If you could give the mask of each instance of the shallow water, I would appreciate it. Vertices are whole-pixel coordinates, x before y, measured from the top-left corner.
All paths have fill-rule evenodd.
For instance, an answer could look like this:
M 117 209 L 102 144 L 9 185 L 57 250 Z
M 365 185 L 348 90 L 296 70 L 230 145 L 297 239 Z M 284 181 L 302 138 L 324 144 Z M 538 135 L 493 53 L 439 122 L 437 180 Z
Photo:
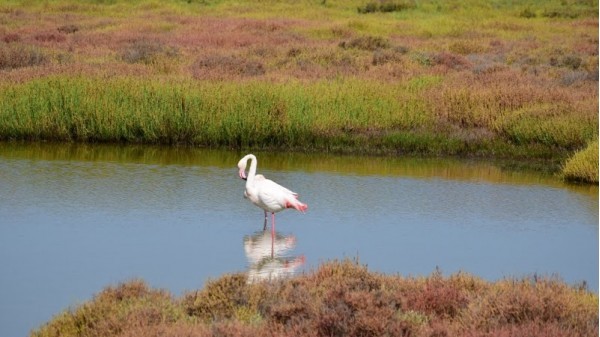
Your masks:
M 243 198 L 244 182 L 237 177 L 236 163 L 244 153 L 197 149 L 132 146 L 25 144 L 0 144 L 0 336 L 24 336 L 65 309 L 86 301 L 106 286 L 139 277 L 154 287 L 167 289 L 176 295 L 202 287 L 206 280 L 230 272 L 248 272 L 250 280 L 283 277 L 314 268 L 329 259 L 356 258 L 375 271 L 408 275 L 427 275 L 439 267 L 445 275 L 462 270 L 489 280 L 534 274 L 557 275 L 571 284 L 586 282 L 588 288 L 598 293 L 598 186 L 570 186 L 549 175 L 503 168 L 503 164 L 445 159 L 391 158 L 290 154 L 258 153 L 258 172 L 296 191 L 310 208 L 305 215 L 290 210 L 276 214 L 276 235 L 273 241 L 269 230 L 263 233 L 264 213 Z

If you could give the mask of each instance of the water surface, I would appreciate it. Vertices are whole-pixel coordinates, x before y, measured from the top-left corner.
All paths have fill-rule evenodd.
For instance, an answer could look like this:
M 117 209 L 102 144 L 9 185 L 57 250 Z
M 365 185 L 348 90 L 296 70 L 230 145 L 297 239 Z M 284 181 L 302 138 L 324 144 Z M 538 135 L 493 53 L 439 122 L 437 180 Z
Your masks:
M 176 295 L 202 287 L 207 280 L 231 272 L 247 272 L 251 280 L 285 277 L 311 269 L 330 259 L 357 258 L 374 271 L 407 275 L 427 275 L 439 267 L 445 275 L 462 270 L 489 280 L 535 274 L 556 275 L 574 285 L 585 281 L 589 289 L 598 292 L 598 186 L 570 186 L 550 175 L 507 169 L 502 164 L 450 159 L 390 158 L 294 154 L 258 153 L 259 172 L 297 192 L 310 209 L 305 215 L 290 210 L 276 215 L 276 235 L 263 231 L 264 213 L 243 198 L 244 182 L 237 177 L 236 162 L 246 153 L 182 148 L 57 144 L 0 144 L 0 336 L 23 336 L 66 308 L 85 302 L 107 285 L 141 277 L 153 287 L 166 288 Z

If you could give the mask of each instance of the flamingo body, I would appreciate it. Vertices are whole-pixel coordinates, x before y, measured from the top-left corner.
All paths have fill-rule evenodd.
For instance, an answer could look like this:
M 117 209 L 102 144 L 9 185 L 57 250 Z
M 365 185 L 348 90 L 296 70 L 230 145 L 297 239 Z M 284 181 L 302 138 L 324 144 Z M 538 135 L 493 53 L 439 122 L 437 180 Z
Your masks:
M 241 159 L 238 163 L 239 173 L 240 178 L 247 180 L 243 196 L 255 205 L 265 211 L 265 217 L 267 212 L 273 214 L 273 226 L 274 224 L 274 214 L 288 208 L 293 208 L 301 212 L 305 212 L 308 206 L 298 200 L 298 194 L 259 174 L 256 174 L 257 160 L 253 154 L 248 154 Z M 252 160 L 248 174 L 245 173 L 248 160 Z

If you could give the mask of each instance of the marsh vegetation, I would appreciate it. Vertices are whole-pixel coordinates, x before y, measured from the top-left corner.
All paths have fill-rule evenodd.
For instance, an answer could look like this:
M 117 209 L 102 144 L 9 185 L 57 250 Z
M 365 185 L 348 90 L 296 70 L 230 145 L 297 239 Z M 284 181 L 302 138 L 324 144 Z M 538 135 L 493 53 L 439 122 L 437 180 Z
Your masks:
M 160 143 L 247 148 L 275 148 L 393 154 L 400 153 L 477 155 L 520 158 L 544 158 L 562 162 L 576 151 L 597 144 L 598 128 L 598 1 L 560 1 L 490 2 L 473 0 L 444 3 L 433 1 L 342 1 L 258 2 L 198 1 L 64 1 L 41 3 L 12 0 L 0 4 L 0 120 L 0 139 Z
M 226 275 L 208 282 L 203 289 L 187 293 L 177 299 L 164 290 L 151 289 L 144 282 L 137 280 L 106 288 L 90 301 L 57 316 L 50 322 L 31 334 L 35 337 L 66 336 L 263 336 L 531 336 L 547 337 L 562 336 L 593 336 L 598 334 L 598 296 L 581 288 L 568 286 L 556 279 L 535 276 L 521 279 L 507 279 L 491 283 L 465 273 L 444 276 L 439 270 L 425 277 L 408 277 L 384 275 L 368 271 L 365 266 L 347 260 L 326 263 L 313 272 L 283 281 L 248 284 L 245 274 Z

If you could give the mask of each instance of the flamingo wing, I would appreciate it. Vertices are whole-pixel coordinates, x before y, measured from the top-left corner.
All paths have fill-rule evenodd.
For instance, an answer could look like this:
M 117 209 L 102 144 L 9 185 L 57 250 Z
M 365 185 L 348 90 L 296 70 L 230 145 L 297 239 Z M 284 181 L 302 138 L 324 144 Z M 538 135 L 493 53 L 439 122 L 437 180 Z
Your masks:
M 293 195 L 296 199 L 298 198 L 298 194 L 278 184 L 271 180 L 266 178 L 261 174 L 257 174 L 254 179 L 255 183 L 264 184 L 264 186 L 268 186 L 269 189 L 278 190 L 280 190 L 282 193 L 289 194 Z
M 269 179 L 263 177 L 262 178 L 264 179 L 262 183 L 270 190 L 277 191 L 277 193 L 280 193 L 286 195 L 291 195 L 295 197 L 293 198 L 298 198 L 298 193 L 292 191 L 283 186 L 282 186 L 275 182 Z
M 270 212 L 277 212 L 285 208 L 285 202 L 282 197 L 281 193 L 276 193 L 278 191 L 267 188 L 260 188 L 258 192 L 258 198 L 263 205 L 266 206 L 266 210 Z
M 268 179 L 264 179 L 255 183 L 258 191 L 258 197 L 260 200 L 260 202 L 266 206 L 270 212 L 277 212 L 283 209 L 287 208 L 292 201 L 297 198 L 297 194 L 282 186 Z

